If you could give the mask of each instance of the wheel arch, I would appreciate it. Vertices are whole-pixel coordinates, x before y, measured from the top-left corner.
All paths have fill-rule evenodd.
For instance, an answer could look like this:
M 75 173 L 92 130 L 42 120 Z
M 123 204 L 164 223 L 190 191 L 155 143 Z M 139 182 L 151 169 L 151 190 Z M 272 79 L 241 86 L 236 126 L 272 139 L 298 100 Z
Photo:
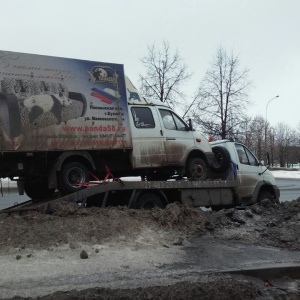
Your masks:
M 68 152 L 63 152 L 56 160 L 52 166 L 50 170 L 48 180 L 48 184 L 49 188 L 57 188 L 58 186 L 58 182 L 57 173 L 61 171 L 62 165 L 69 162 L 79 162 L 86 166 L 89 170 L 91 169 L 96 170 L 96 167 L 94 161 L 92 157 L 88 152 L 84 151 L 70 151 Z
M 192 158 L 198 158 L 198 157 L 202 159 L 208 164 L 207 155 L 202 151 L 198 149 L 194 149 L 190 151 L 186 157 L 184 161 L 184 166 L 185 166 L 188 160 Z
M 276 193 L 274 186 L 270 182 L 266 181 L 260 181 L 257 185 L 253 194 L 252 201 L 252 203 L 257 203 L 258 201 L 259 194 L 264 191 L 270 192 L 273 196 L 275 200 L 279 200 Z

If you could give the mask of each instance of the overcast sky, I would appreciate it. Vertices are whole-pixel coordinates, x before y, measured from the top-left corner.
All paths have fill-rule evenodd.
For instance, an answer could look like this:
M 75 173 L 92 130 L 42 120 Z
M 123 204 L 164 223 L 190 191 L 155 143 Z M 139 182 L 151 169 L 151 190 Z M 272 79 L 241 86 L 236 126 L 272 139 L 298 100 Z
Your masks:
M 239 56 L 242 67 L 251 69 L 249 74 L 255 85 L 250 94 L 251 105 L 248 112 L 250 116 L 261 115 L 265 118 L 268 101 L 278 95 L 280 96 L 268 104 L 267 119 L 273 126 L 282 121 L 297 130 L 299 124 L 300 106 L 300 98 L 298 92 L 300 84 L 300 0 L 144 0 L 0 0 L 1 8 L 0 29 L 1 43 L 0 50 L 40 54 L 124 64 L 125 71 L 134 83 L 138 86 L 138 75 L 144 71 L 140 60 L 147 52 L 147 46 L 156 43 L 160 46 L 163 40 L 169 41 L 171 49 L 177 49 L 187 65 L 189 71 L 194 74 L 187 91 L 192 96 L 196 90 L 219 46 L 222 45 L 228 52 L 232 51 Z

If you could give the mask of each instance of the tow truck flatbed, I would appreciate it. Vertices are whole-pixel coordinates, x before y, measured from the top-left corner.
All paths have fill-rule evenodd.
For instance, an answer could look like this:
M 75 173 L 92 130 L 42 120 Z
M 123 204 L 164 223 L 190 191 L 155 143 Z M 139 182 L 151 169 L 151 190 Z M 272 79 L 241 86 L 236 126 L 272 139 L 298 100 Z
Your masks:
M 51 212 L 54 205 L 61 202 L 77 203 L 84 207 L 93 206 L 100 206 L 102 207 L 116 205 L 120 205 L 120 199 L 123 198 L 121 204 L 128 206 L 130 208 L 142 208 L 141 200 L 145 206 L 145 201 L 149 203 L 156 204 L 161 207 L 166 205 L 171 202 L 178 201 L 185 205 L 199 206 L 234 205 L 234 190 L 238 183 L 236 180 L 217 180 L 195 181 L 182 180 L 162 181 L 124 181 L 118 178 L 117 180 L 98 183 L 91 183 L 91 186 L 68 195 L 62 196 L 57 194 L 49 199 L 37 201 L 30 200 L 24 203 L 13 206 L 0 211 L 2 213 L 17 213 L 21 214 L 30 211 L 37 211 L 43 213 Z

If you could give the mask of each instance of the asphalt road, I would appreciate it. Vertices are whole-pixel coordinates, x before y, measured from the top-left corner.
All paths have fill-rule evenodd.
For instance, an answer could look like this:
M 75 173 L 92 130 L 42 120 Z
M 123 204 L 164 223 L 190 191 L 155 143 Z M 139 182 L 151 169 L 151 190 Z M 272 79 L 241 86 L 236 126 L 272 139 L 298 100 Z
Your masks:
M 32 251 L 32 257 L 25 257 L 29 249 L 22 249 L 17 253 L 23 256 L 22 261 L 17 261 L 11 253 L 0 256 L 1 269 L 5 271 L 5 276 L 0 276 L 0 299 L 13 298 L 17 294 L 26 297 L 36 297 L 59 291 L 66 291 L 74 289 L 84 289 L 98 286 L 106 288 L 134 288 L 152 286 L 170 285 L 183 280 L 192 282 L 199 280 L 199 276 L 210 277 L 220 273 L 249 274 L 262 280 L 277 278 L 281 278 L 283 274 L 289 278 L 299 278 L 300 262 L 300 251 L 278 250 L 278 248 L 241 244 L 234 240 L 225 240 L 209 236 L 195 237 L 188 246 L 158 247 L 147 247 L 140 251 L 136 249 L 112 247 L 102 247 L 100 256 L 90 249 L 89 259 L 80 261 L 77 249 L 49 251 Z M 263 281 L 259 281 L 259 285 L 263 286 Z

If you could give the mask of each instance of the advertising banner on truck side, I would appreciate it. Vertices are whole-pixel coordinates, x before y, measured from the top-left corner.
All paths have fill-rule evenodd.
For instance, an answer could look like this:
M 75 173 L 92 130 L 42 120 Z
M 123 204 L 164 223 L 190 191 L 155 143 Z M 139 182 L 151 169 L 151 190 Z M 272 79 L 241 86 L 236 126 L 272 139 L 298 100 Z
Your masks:
M 124 73 L 123 65 L 117 64 L 20 53 L 4 51 L 0 51 L 0 151 L 28 151 L 109 149 L 131 148 L 131 138 L 128 115 L 127 100 L 127 92 Z

